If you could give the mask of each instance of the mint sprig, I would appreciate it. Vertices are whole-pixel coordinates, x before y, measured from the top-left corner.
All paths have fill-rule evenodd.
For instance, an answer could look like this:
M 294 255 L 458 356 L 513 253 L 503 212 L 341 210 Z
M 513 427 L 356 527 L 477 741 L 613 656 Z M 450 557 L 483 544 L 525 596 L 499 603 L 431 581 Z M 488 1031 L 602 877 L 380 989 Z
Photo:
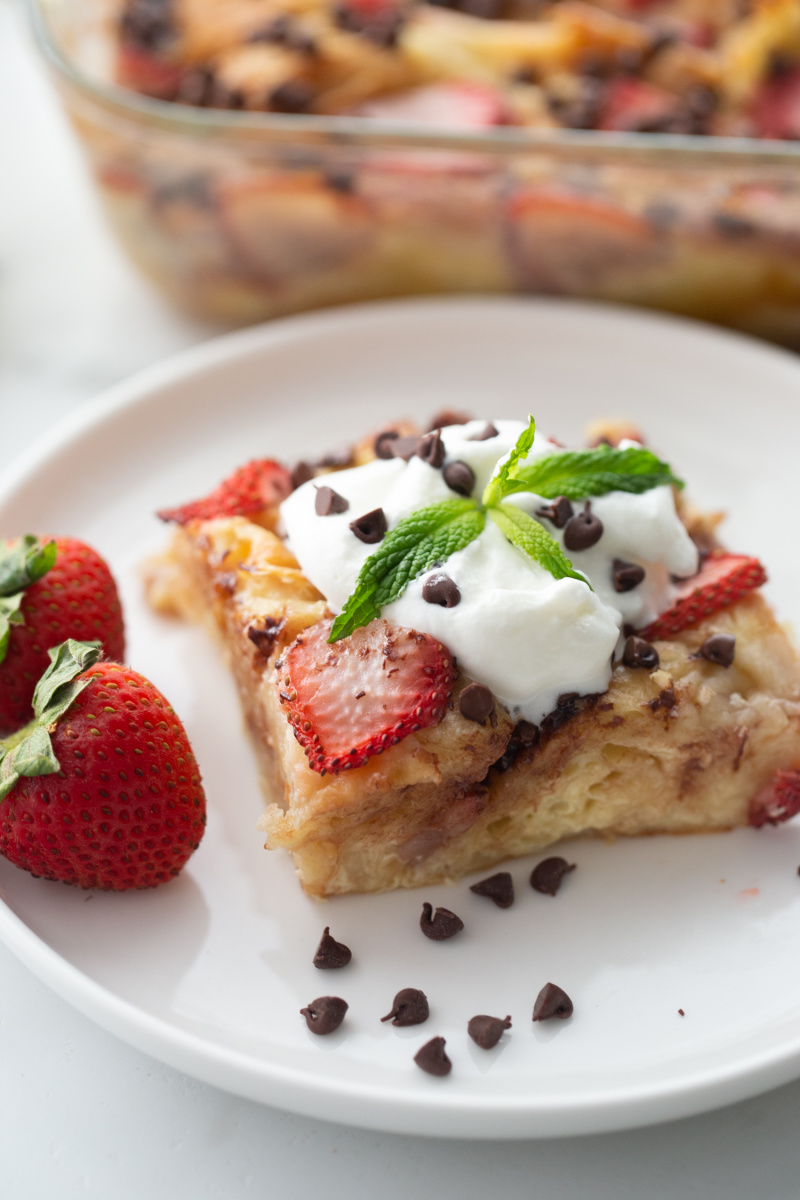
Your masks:
M 0 538 L 0 664 L 5 660 L 10 637 L 11 626 L 25 624 L 21 605 L 26 588 L 41 578 L 52 568 L 56 560 L 56 543 L 52 541 L 44 545 L 33 535 L 27 535 L 13 542 Z
M 80 642 L 70 639 L 48 651 L 51 663 L 38 682 L 33 699 L 34 719 L 25 727 L 0 743 L 0 802 L 4 799 L 21 777 L 32 777 L 56 773 L 61 769 L 53 750 L 50 735 L 60 717 L 64 715 L 77 697 L 90 681 L 77 678 L 101 658 L 102 650 L 100 642 Z
M 588 450 L 551 453 L 526 462 L 536 436 L 533 416 L 485 489 L 480 502 L 470 498 L 449 500 L 412 513 L 387 534 L 379 549 L 364 562 L 352 593 L 332 627 L 328 641 L 333 643 L 379 616 L 382 608 L 400 596 L 415 578 L 471 543 L 483 531 L 487 513 L 509 542 L 557 579 L 571 577 L 591 587 L 585 576 L 576 571 L 557 542 L 539 522 L 516 506 L 502 503 L 509 496 L 523 492 L 551 500 L 564 496 L 571 500 L 581 500 L 615 491 L 639 494 L 660 486 L 673 485 L 682 489 L 683 483 L 673 475 L 669 466 L 644 447 L 615 448 L 605 445 Z

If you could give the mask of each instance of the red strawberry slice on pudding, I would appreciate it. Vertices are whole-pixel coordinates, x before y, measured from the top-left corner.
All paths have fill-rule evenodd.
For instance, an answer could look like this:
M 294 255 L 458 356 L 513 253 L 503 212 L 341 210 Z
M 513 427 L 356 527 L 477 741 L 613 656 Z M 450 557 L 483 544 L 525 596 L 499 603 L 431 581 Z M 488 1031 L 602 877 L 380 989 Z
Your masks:
M 767 578 L 764 567 L 757 558 L 718 552 L 708 556 L 698 574 L 681 584 L 673 606 L 638 634 L 649 641 L 667 638 L 695 625 L 708 616 L 734 603 L 747 593 L 763 585 Z
M 364 103 L 354 110 L 355 114 L 385 120 L 455 129 L 473 129 L 508 124 L 510 114 L 501 96 L 490 87 L 474 83 L 441 83 L 413 89 L 394 96 L 387 96 Z
M 648 82 L 631 78 L 619 78 L 609 84 L 603 109 L 597 128 L 606 131 L 646 131 L 661 126 L 674 115 L 678 106 L 677 98 L 669 92 Z
M 292 492 L 291 475 L 283 465 L 273 460 L 253 460 L 236 470 L 206 497 L 175 508 L 159 510 L 157 514 L 161 520 L 184 525 L 193 520 L 209 520 L 222 517 L 249 516 L 278 505 Z
M 118 49 L 116 65 L 116 80 L 120 86 L 157 99 L 173 100 L 180 84 L 181 71 L 178 65 L 143 48 L 124 44 Z
M 800 771 L 794 770 L 778 770 L 771 781 L 759 792 L 751 802 L 749 814 L 749 825 L 758 828 L 768 825 L 774 826 L 785 822 L 800 813 Z
M 413 732 L 437 724 L 443 716 L 454 682 L 453 658 L 447 648 L 430 636 L 377 619 L 335 643 L 328 644 L 331 622 L 322 622 L 303 633 L 287 650 L 277 666 L 279 697 L 312 769 L 322 774 L 356 768 Z
M 795 69 L 784 72 L 765 82 L 757 93 L 752 106 L 751 113 L 758 136 L 771 139 L 800 139 L 800 64 Z

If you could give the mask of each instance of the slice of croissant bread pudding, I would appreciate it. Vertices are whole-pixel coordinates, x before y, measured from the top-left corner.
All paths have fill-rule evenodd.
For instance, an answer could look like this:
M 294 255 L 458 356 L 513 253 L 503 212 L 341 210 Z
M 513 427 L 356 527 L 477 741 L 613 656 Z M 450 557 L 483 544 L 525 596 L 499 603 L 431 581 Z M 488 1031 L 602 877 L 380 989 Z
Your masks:
M 759 589 L 766 575 L 757 559 L 725 552 L 714 540 L 714 523 L 691 512 L 669 467 L 634 438 L 608 436 L 590 450 L 566 451 L 522 421 L 465 421 L 450 414 L 423 436 L 407 426 L 388 429 L 347 455 L 289 470 L 267 459 L 242 467 L 206 499 L 159 514 L 177 525 L 169 552 L 149 567 L 149 597 L 155 608 L 202 621 L 219 637 L 233 669 L 270 802 L 260 823 L 268 847 L 291 850 L 303 888 L 316 896 L 448 882 L 567 837 L 712 831 L 782 822 L 800 811 L 800 663 Z

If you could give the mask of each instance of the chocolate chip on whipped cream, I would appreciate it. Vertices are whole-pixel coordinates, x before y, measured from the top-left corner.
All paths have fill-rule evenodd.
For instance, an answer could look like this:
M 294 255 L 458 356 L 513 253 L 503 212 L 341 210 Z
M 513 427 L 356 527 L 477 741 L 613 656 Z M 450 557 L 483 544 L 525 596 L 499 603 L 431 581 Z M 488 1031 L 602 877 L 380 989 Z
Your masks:
M 472 468 L 465 461 L 457 460 L 445 466 L 442 473 L 445 482 L 450 489 L 463 496 L 470 496 L 475 486 L 476 477 Z
M 325 485 L 317 489 L 315 501 L 315 511 L 318 516 L 325 516 L 343 513 L 349 509 L 349 502 L 342 496 L 329 486 Z
M 432 905 L 425 901 L 420 921 L 420 927 L 425 936 L 432 940 L 441 941 L 447 940 L 454 936 L 464 929 L 464 924 L 458 916 L 448 909 L 438 906 L 434 914 Z
M 588 549 L 596 544 L 602 536 L 604 529 L 602 521 L 591 511 L 591 501 L 586 501 L 582 512 L 574 516 L 569 520 L 564 528 L 564 547 L 570 551 L 580 551 Z
M 617 593 L 624 593 L 632 590 L 644 580 L 646 572 L 640 564 L 632 563 L 619 559 L 614 559 L 612 566 L 612 575 L 614 588 Z
M 652 644 L 637 636 L 631 635 L 626 639 L 622 660 L 625 665 L 631 668 L 643 667 L 651 671 L 659 667 L 660 661 L 658 652 Z
M 495 1047 L 506 1030 L 510 1028 L 512 1023 L 509 1015 L 504 1019 L 484 1015 L 477 1015 L 468 1022 L 467 1031 L 472 1040 L 481 1048 L 487 1050 Z
M 396 430 L 386 430 L 379 433 L 374 440 L 373 447 L 375 454 L 377 458 L 386 460 L 394 457 L 393 448 L 393 443 L 399 439 L 400 435 Z
M 559 496 L 551 503 L 536 510 L 536 516 L 549 520 L 557 529 L 562 529 L 573 516 L 574 512 L 572 504 L 566 496 Z
M 514 889 L 512 875 L 508 872 L 499 872 L 471 886 L 470 891 L 477 895 L 491 899 L 499 908 L 506 909 L 512 906 L 514 899 Z
M 414 1057 L 414 1062 L 425 1072 L 432 1075 L 442 1077 L 448 1075 L 452 1069 L 452 1063 L 445 1051 L 446 1041 L 443 1037 L 436 1037 L 424 1044 Z
M 323 934 L 314 956 L 313 965 L 319 969 L 339 969 L 349 964 L 352 958 L 352 951 L 345 945 L 335 940 L 330 934 L 330 927 L 325 927 Z
M 423 461 L 427 463 L 432 467 L 437 469 L 441 467 L 444 461 L 445 449 L 441 436 L 440 430 L 436 429 L 419 439 L 416 450 L 416 455 Z
M 735 655 L 735 637 L 727 634 L 712 634 L 704 641 L 697 655 L 712 663 L 726 668 L 732 665 Z
M 495 710 L 495 701 L 494 696 L 490 689 L 481 683 L 472 682 L 464 688 L 459 697 L 459 711 L 464 718 L 479 724 L 483 725 Z
M 387 519 L 382 508 L 377 508 L 367 513 L 350 523 L 350 528 L 357 538 L 366 544 L 374 544 L 382 541 L 388 529 Z
M 567 1019 L 573 1014 L 574 1008 L 573 1003 L 565 991 L 549 981 L 539 992 L 534 1005 L 532 1020 L 536 1022 L 554 1018 L 561 1019 Z
M 394 998 L 391 1011 L 385 1016 L 381 1018 L 381 1023 L 391 1021 L 393 1025 L 400 1027 L 411 1026 L 423 1023 L 428 1019 L 430 1011 L 426 994 L 420 990 L 412 988 L 405 988 L 398 992 Z
M 315 999 L 299 1011 L 305 1017 L 307 1025 L 310 1031 L 318 1035 L 324 1035 L 334 1032 L 342 1023 L 349 1006 L 346 1001 L 338 997 L 330 996 L 326 996 Z
M 458 410 L 444 409 L 436 413 L 427 426 L 427 431 L 431 432 L 437 429 L 445 428 L 451 426 L 464 425 L 470 422 L 472 418 L 469 414 Z
M 568 873 L 576 869 L 576 864 L 569 864 L 563 857 L 553 856 L 542 861 L 534 869 L 530 878 L 531 888 L 545 895 L 555 896 L 560 889 L 564 876 Z
M 437 571 L 429 576 L 425 581 L 422 588 L 422 597 L 427 603 L 439 605 L 446 608 L 452 608 L 459 604 L 462 595 L 456 583 L 445 572 Z
M 489 421 L 479 433 L 473 435 L 469 440 L 474 441 L 484 441 L 492 439 L 499 436 L 499 432 L 493 422 Z

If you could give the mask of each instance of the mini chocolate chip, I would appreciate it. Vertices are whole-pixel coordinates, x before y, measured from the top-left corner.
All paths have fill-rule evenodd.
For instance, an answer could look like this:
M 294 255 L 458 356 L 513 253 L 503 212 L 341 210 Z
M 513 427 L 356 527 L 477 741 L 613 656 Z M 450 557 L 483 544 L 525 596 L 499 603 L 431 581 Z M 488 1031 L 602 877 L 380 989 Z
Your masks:
M 213 93 L 214 81 L 214 72 L 206 68 L 195 68 L 183 71 L 176 96 L 178 102 L 200 107 L 206 106 L 209 102 Z
M 435 1037 L 421 1047 L 414 1057 L 415 1063 L 425 1072 L 432 1075 L 442 1077 L 448 1075 L 452 1068 L 452 1064 L 445 1052 L 446 1039 L 440 1037 Z
M 286 622 L 284 618 L 277 619 L 267 615 L 260 627 L 250 623 L 247 629 L 247 635 L 263 658 L 268 660 L 274 649 L 277 639 L 285 626 Z
M 654 646 L 642 638 L 632 635 L 627 637 L 623 654 L 623 663 L 630 668 L 637 668 L 642 667 L 651 671 L 659 667 L 660 659 L 658 652 Z
M 490 717 L 495 707 L 495 702 L 493 694 L 489 688 L 484 685 L 472 682 L 463 689 L 459 697 L 459 711 L 464 718 L 479 724 L 484 724 L 487 718 Z
M 612 573 L 614 588 L 617 593 L 624 593 L 634 589 L 644 580 L 646 572 L 641 565 L 614 558 L 612 566 Z
M 549 520 L 556 528 L 563 529 L 573 515 L 574 510 L 572 505 L 568 498 L 564 496 L 560 496 L 548 505 L 536 510 L 536 516 Z
M 534 1022 L 554 1018 L 565 1019 L 571 1016 L 573 1012 L 573 1003 L 567 994 L 558 986 L 548 982 L 540 991 L 535 1001 L 532 1018 Z
M 272 111 L 286 113 L 303 113 L 309 108 L 314 96 L 313 89 L 304 81 L 297 79 L 288 79 L 269 91 L 267 97 L 267 103 Z
M 603 533 L 603 523 L 591 510 L 591 501 L 586 501 L 583 512 L 572 517 L 567 523 L 564 529 L 564 547 L 571 551 L 581 551 L 590 548 L 599 541 Z
M 678 1009 L 678 1014 L 682 1016 L 682 1017 L 685 1016 L 685 1011 L 681 1008 Z
M 343 195 L 350 195 L 354 193 L 356 189 L 356 177 L 353 171 L 348 170 L 344 168 L 333 168 L 325 171 L 323 176 L 325 184 L 332 190 Z M 381 454 L 377 457 L 383 457 Z
M 486 1050 L 491 1049 L 496 1046 L 505 1031 L 512 1026 L 510 1015 L 503 1019 L 485 1015 L 477 1015 L 469 1020 L 467 1030 L 469 1035 L 478 1046 Z
M 480 441 L 489 440 L 499 436 L 499 432 L 496 427 L 492 422 L 488 422 L 484 427 L 484 429 L 478 433 L 473 435 L 467 440 L 474 441 Z
M 659 201 L 647 206 L 642 214 L 646 220 L 657 229 L 662 230 L 672 227 L 680 220 L 681 212 L 677 206 L 669 202 Z
M 420 440 L 416 435 L 406 435 L 398 438 L 390 444 L 392 458 L 401 458 L 407 462 L 416 454 Z
M 445 409 L 438 412 L 431 420 L 427 428 L 429 432 L 453 425 L 462 425 L 467 423 L 473 418 L 468 414 L 462 411 Z
M 514 889 L 512 875 L 508 872 L 500 872 L 471 886 L 470 891 L 476 894 L 491 899 L 499 908 L 506 909 L 512 906 L 514 899 Z
M 445 467 L 443 471 L 443 478 L 449 488 L 459 494 L 466 496 L 470 496 L 475 485 L 475 475 L 471 467 L 466 463 L 460 460 L 456 460 Z
M 420 990 L 412 988 L 405 988 L 398 992 L 394 999 L 391 1011 L 385 1016 L 381 1018 L 381 1022 L 391 1021 L 394 1026 L 411 1026 L 426 1022 L 429 1016 L 429 1007 L 426 995 Z
M 713 215 L 713 223 L 718 232 L 731 239 L 744 238 L 751 236 L 756 232 L 756 226 L 751 220 L 733 213 L 721 211 Z
M 346 1001 L 338 997 L 324 996 L 314 1000 L 306 1007 L 299 1011 L 305 1017 L 307 1025 L 310 1031 L 318 1035 L 326 1035 L 338 1029 L 342 1023 L 349 1006 Z
M 445 450 L 440 431 L 437 429 L 420 438 L 416 450 L 417 456 L 432 467 L 437 469 L 441 467 L 444 461 Z
M 449 939 L 463 930 L 464 926 L 460 918 L 448 909 L 438 906 L 434 915 L 431 903 L 425 902 L 420 920 L 420 927 L 425 936 L 432 940 L 441 941 Z
M 544 860 L 535 867 L 530 878 L 531 887 L 541 893 L 553 896 L 559 891 L 564 875 L 576 869 L 576 864 L 570 864 L 562 857 L 554 856 Z
M 647 703 L 650 708 L 655 714 L 661 708 L 667 710 L 672 709 L 678 702 L 674 692 L 674 688 L 671 684 L 670 686 L 661 690 L 658 696 Z
M 393 448 L 393 443 L 399 439 L 399 433 L 394 430 L 385 430 L 377 435 L 374 441 L 373 446 L 376 457 L 380 459 L 390 459 L 394 457 Z
M 329 927 L 325 927 L 323 934 L 313 959 L 313 965 L 319 969 L 336 969 L 344 967 L 350 963 L 352 956 L 351 950 L 345 945 L 336 941 L 330 934 Z
M 315 511 L 318 516 L 324 516 L 343 513 L 349 509 L 349 502 L 341 495 L 326 485 L 317 489 L 315 500 Z
M 727 634 L 713 634 L 705 640 L 699 651 L 699 655 L 711 663 L 727 668 L 733 663 L 735 654 L 735 637 Z
M 374 544 L 380 542 L 384 537 L 388 528 L 386 517 L 382 508 L 377 508 L 351 522 L 349 527 L 358 539 L 367 544 Z
M 300 460 L 293 468 L 291 474 L 291 480 L 293 488 L 298 488 L 315 477 L 314 467 L 307 462 Z
M 435 572 L 426 579 L 423 585 L 422 592 L 423 600 L 431 604 L 435 604 L 448 608 L 456 607 L 461 601 L 461 593 L 456 583 L 445 572 Z

